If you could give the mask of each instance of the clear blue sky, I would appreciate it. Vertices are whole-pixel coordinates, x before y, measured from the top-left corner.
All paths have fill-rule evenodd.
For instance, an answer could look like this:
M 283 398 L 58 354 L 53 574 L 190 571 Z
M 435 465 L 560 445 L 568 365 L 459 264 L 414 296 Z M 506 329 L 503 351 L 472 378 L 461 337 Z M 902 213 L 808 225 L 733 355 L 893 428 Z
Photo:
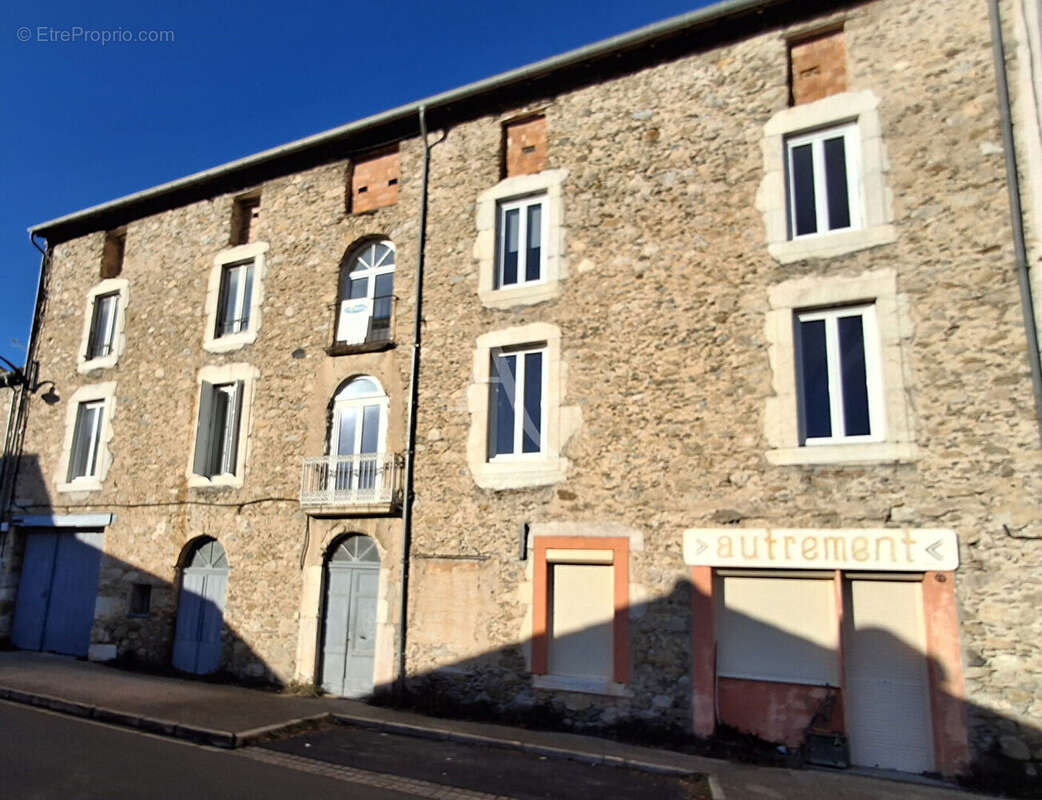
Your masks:
M 456 0 L 365 3 L 312 0 L 221 3 L 186 0 L 170 3 L 11 0 L 0 14 L 0 100 L 5 111 L 0 129 L 0 277 L 0 355 L 21 365 L 31 317 L 39 259 L 25 232 L 29 226 L 476 80 L 709 4 L 708 0 L 572 0 L 483 3 Z M 173 31 L 173 42 L 97 42 L 105 32 Z

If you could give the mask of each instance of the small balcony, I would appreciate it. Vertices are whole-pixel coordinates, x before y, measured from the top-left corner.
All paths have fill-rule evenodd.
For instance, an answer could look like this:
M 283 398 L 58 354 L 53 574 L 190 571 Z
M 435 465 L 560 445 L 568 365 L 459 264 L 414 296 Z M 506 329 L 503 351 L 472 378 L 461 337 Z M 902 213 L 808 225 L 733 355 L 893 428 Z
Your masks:
M 364 321 L 364 331 L 359 329 L 349 330 L 350 315 L 345 313 L 343 308 L 359 301 L 342 301 L 333 306 L 335 342 L 325 349 L 328 355 L 335 356 L 384 350 L 395 346 L 398 297 L 390 295 L 373 298 L 366 313 L 366 300 L 361 301 L 362 316 L 367 317 Z
M 303 510 L 311 516 L 351 516 L 392 513 L 401 507 L 404 464 L 404 457 L 401 453 L 389 454 L 380 453 L 321 457 L 304 459 L 302 466 L 300 501 Z

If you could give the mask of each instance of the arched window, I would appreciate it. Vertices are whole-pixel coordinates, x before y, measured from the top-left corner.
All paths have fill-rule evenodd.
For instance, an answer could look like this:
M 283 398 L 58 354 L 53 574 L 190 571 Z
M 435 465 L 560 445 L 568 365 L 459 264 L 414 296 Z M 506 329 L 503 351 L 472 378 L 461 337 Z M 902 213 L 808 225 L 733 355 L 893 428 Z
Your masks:
M 350 252 L 342 263 L 336 327 L 336 345 L 355 345 L 388 342 L 392 340 L 393 282 L 395 263 L 395 251 L 393 243 L 388 240 L 368 242 Z
M 381 485 L 385 459 L 383 454 L 386 432 L 388 399 L 377 379 L 366 376 L 359 376 L 342 385 L 333 398 L 329 446 L 329 454 L 333 462 L 331 472 L 336 492 L 351 494 L 378 491 Z

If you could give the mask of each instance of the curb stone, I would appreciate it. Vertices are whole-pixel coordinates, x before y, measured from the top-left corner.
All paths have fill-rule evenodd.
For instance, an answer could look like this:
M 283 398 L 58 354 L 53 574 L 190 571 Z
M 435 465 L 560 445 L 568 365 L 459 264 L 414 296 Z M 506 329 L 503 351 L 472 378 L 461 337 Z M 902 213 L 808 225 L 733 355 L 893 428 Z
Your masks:
M 94 706 L 39 693 L 31 693 L 0 685 L 0 699 L 46 709 L 55 712 L 225 749 L 237 749 L 247 746 L 257 738 L 308 722 L 333 719 L 356 726 L 421 738 L 455 741 L 464 744 L 477 744 L 521 751 L 557 759 L 565 759 L 666 775 L 685 776 L 700 774 L 699 770 L 573 748 L 527 743 L 519 739 L 456 731 L 445 728 L 382 720 L 339 712 L 324 712 L 306 717 L 301 717 L 237 732 L 226 731 L 184 724 L 170 720 L 145 716 L 101 706 Z M 722 800 L 723 794 L 714 775 L 707 775 L 714 800 Z
M 279 730 L 313 720 L 330 718 L 329 712 L 307 717 L 294 719 L 246 730 L 238 733 L 187 724 L 166 719 L 150 717 L 101 706 L 94 706 L 39 693 L 31 693 L 7 687 L 0 686 L 0 699 L 41 708 L 60 713 L 201 744 L 230 749 L 243 747 L 256 738 Z
M 464 743 L 479 744 L 519 750 L 549 757 L 566 759 L 595 764 L 634 769 L 639 771 L 666 775 L 687 776 L 701 774 L 698 769 L 679 767 L 621 756 L 601 754 L 579 749 L 527 743 L 516 739 L 458 732 L 443 728 L 421 726 L 357 716 L 340 712 L 333 712 L 331 716 L 335 719 L 359 727 L 370 728 L 430 739 L 443 739 Z

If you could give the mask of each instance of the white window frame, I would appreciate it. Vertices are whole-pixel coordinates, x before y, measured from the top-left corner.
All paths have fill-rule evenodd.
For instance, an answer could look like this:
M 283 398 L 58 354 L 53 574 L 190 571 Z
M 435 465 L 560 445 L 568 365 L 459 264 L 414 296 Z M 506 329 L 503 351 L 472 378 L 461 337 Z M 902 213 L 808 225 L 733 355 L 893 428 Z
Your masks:
M 58 491 L 63 493 L 100 491 L 113 461 L 109 445 L 113 437 L 113 420 L 116 414 L 115 381 L 81 387 L 68 399 L 66 407 L 65 434 L 62 449 L 62 455 L 54 480 Z M 73 456 L 72 449 L 75 441 L 76 427 L 80 406 L 100 404 L 102 411 L 101 423 L 92 436 L 91 453 L 88 460 L 94 462 L 94 469 L 90 475 L 75 476 L 70 479 L 69 472 Z
M 761 143 L 764 174 L 756 196 L 756 205 L 764 221 L 766 246 L 771 256 L 781 264 L 816 258 L 828 258 L 893 243 L 897 238 L 891 192 L 887 185 L 888 161 L 882 136 L 878 97 L 870 90 L 857 92 L 842 92 L 777 112 L 764 125 Z M 854 170 L 849 169 L 851 148 L 847 148 L 848 168 L 848 193 L 856 195 L 851 210 L 853 226 L 856 205 L 859 226 L 809 234 L 792 238 L 790 228 L 792 194 L 789 179 L 789 142 L 847 125 L 852 128 L 857 156 Z
M 911 381 L 907 354 L 910 350 L 913 328 L 908 311 L 908 298 L 897 293 L 897 272 L 891 268 L 863 273 L 854 277 L 804 277 L 786 281 L 771 288 L 768 293 L 769 310 L 765 320 L 765 334 L 772 373 L 772 394 L 767 398 L 764 419 L 767 462 L 778 465 L 898 462 L 914 461 L 918 456 L 909 390 Z M 855 437 L 829 442 L 801 442 L 801 388 L 798 384 L 797 355 L 797 314 L 807 310 L 856 306 L 873 304 L 878 369 L 876 405 L 879 428 L 873 427 L 872 438 Z M 866 349 L 870 335 L 866 329 Z
M 547 224 L 549 205 L 546 193 L 497 203 L 496 281 L 495 286 L 499 291 L 545 283 L 547 246 L 549 240 Z M 505 221 L 507 213 L 514 210 L 519 211 L 517 280 L 510 284 L 504 284 L 504 274 L 506 246 L 506 230 Z M 531 280 L 526 279 L 527 269 L 528 209 L 536 206 L 540 207 L 540 239 L 539 276 Z
M 858 230 L 862 227 L 860 161 L 856 122 L 791 136 L 785 138 L 790 239 L 830 235 L 837 232 Z M 847 189 L 847 196 L 850 224 L 842 228 L 830 228 L 828 217 L 828 197 L 825 174 L 824 145 L 826 139 L 843 138 Z M 813 178 L 815 197 L 816 231 L 801 235 L 796 233 L 796 211 L 795 176 L 792 161 L 794 148 L 809 144 L 812 149 Z
M 118 315 L 120 296 L 118 292 L 95 295 L 87 344 L 87 357 L 91 360 L 109 355 L 114 350 L 115 342 L 116 319 Z M 102 343 L 101 352 L 93 353 L 97 333 L 103 328 L 103 334 L 100 338 Z M 103 321 L 101 315 L 106 301 L 111 301 L 110 308 L 107 319 Z
M 215 323 L 214 338 L 223 338 L 241 333 L 249 328 L 249 319 L 243 320 L 244 315 L 249 313 L 249 300 L 246 296 L 246 286 L 250 285 L 250 298 L 252 298 L 252 288 L 255 276 L 255 262 L 251 259 L 243 261 L 227 264 L 222 267 L 221 284 L 222 297 L 227 297 L 223 294 L 227 276 L 230 282 L 232 273 L 239 272 L 236 288 L 235 296 L 231 304 L 233 318 L 226 323 L 222 318 L 222 309 L 219 301 Z M 220 329 L 228 324 L 232 329 L 224 333 Z
M 384 454 L 385 449 L 389 404 L 389 398 L 377 379 L 369 375 L 359 375 L 349 381 L 334 398 L 332 419 L 329 434 L 329 455 L 337 455 L 339 448 L 339 419 L 345 409 L 352 408 L 362 411 L 367 406 L 378 406 L 380 411 L 378 423 L 378 441 L 377 454 Z M 368 394 L 360 394 L 348 397 L 341 397 L 355 380 L 368 380 L 376 385 L 377 390 Z M 362 427 L 359 423 L 355 433 L 355 438 L 349 455 L 360 455 Z M 360 422 L 363 415 L 359 412 L 358 418 Z
M 563 169 L 552 169 L 533 174 L 508 177 L 478 196 L 476 204 L 476 220 L 477 236 L 474 247 L 474 257 L 478 262 L 478 293 L 481 303 L 488 308 L 504 309 L 543 302 L 559 296 L 562 281 L 569 276 L 565 257 L 566 231 L 563 206 L 563 185 L 568 173 Z M 499 236 L 501 209 L 515 203 L 531 203 L 536 196 L 543 201 L 542 224 L 541 267 L 539 280 L 500 286 Z
M 88 292 L 80 347 L 77 359 L 77 373 L 84 374 L 96 369 L 106 369 L 116 366 L 125 346 L 125 330 L 126 308 L 129 302 L 129 281 L 124 278 L 105 279 L 96 285 Z M 109 332 L 110 349 L 108 353 L 90 358 L 90 353 L 92 328 L 96 303 L 102 298 L 111 295 L 116 295 L 116 309 L 110 321 Z
M 879 352 L 879 336 L 874 303 L 795 312 L 794 324 L 798 327 L 803 321 L 825 320 L 826 344 L 826 358 L 828 375 L 831 425 L 833 435 L 829 437 L 801 437 L 803 446 L 811 446 L 863 442 L 883 441 L 885 437 L 883 406 L 883 383 Z M 863 337 L 870 434 L 864 435 L 846 435 L 845 427 L 838 327 L 838 318 L 856 315 L 861 317 Z M 797 370 L 801 370 L 802 345 L 798 332 L 794 337 Z M 800 409 L 801 429 L 805 420 L 805 406 L 800 380 L 797 385 L 800 396 Z
M 489 461 L 513 461 L 525 459 L 542 459 L 546 451 L 547 441 L 547 395 L 547 377 L 548 351 L 545 343 L 533 343 L 528 345 L 491 348 L 489 355 L 490 360 L 489 403 Z M 493 417 L 492 398 L 496 384 L 492 365 L 496 357 L 515 355 L 515 383 L 512 398 L 514 413 L 513 449 L 511 453 L 491 454 L 494 435 L 491 429 L 491 422 Z M 541 353 L 539 443 L 539 451 L 526 453 L 523 451 L 525 414 L 524 409 L 525 364 L 527 355 Z
M 198 373 L 192 421 L 194 432 L 186 473 L 189 488 L 231 487 L 240 489 L 244 482 L 246 465 L 251 442 L 251 412 L 258 371 L 248 364 L 231 364 L 223 366 L 210 366 L 202 368 Z M 210 416 L 204 421 L 200 419 L 202 405 L 207 402 L 213 408 L 213 395 L 217 392 L 232 393 L 227 408 L 222 447 L 222 461 L 219 472 L 209 475 L 196 471 L 197 453 L 200 447 L 206 447 L 206 458 L 212 457 L 213 447 L 214 418 Z M 230 448 L 227 443 L 234 434 L 236 441 L 234 464 L 230 458 Z M 228 418 L 236 415 L 231 409 L 236 409 L 238 418 L 232 427 L 227 424 Z M 241 401 L 229 388 L 241 385 Z M 212 392 L 209 401 L 204 400 L 203 391 Z
M 495 490 L 535 487 L 555 484 L 566 480 L 569 463 L 563 449 L 581 425 L 581 412 L 578 406 L 563 407 L 566 388 L 566 369 L 561 357 L 561 335 L 558 326 L 547 323 L 532 323 L 488 333 L 478 337 L 473 354 L 473 380 L 467 392 L 470 427 L 467 440 L 467 461 L 476 484 L 483 488 Z M 545 443 L 541 453 L 490 459 L 489 450 L 492 352 L 496 349 L 530 347 L 536 342 L 545 347 L 542 395 L 543 399 L 543 416 L 541 434 Z
M 77 409 L 77 419 L 74 429 L 73 440 L 75 444 L 77 437 L 86 433 L 88 440 L 86 463 L 84 473 L 72 475 L 76 453 L 70 453 L 69 473 L 66 480 L 71 483 L 78 479 L 89 478 L 94 478 L 97 472 L 97 464 L 99 452 L 101 445 L 100 439 L 102 426 L 104 421 L 105 400 L 93 400 L 79 403 Z M 88 423 L 91 431 L 83 432 L 81 424 L 85 419 L 84 411 L 94 411 L 93 419 Z
M 218 476 L 234 476 L 238 449 L 238 431 L 241 414 L 239 405 L 244 384 L 240 382 L 224 384 L 204 384 L 211 393 L 214 404 L 223 397 L 224 412 L 222 421 L 215 412 L 210 416 L 206 456 L 211 463 L 218 462 L 216 468 L 206 471 L 205 476 L 211 479 Z M 219 446 L 216 433 L 221 430 Z M 222 426 L 218 430 L 218 422 Z
M 270 246 L 265 242 L 255 242 L 225 249 L 216 255 L 210 272 L 206 303 L 206 323 L 203 346 L 207 352 L 216 353 L 232 352 L 256 341 L 262 322 L 262 312 L 265 292 L 264 287 L 266 272 L 266 254 Z M 247 262 L 253 262 L 253 275 L 249 311 L 248 327 L 240 331 L 217 336 L 217 327 L 220 310 L 221 287 L 225 270 Z M 240 281 L 239 295 L 244 292 L 244 281 Z M 241 318 L 243 300 L 239 297 L 239 313 Z
M 340 271 L 338 289 L 338 301 L 336 305 L 336 318 L 334 322 L 334 346 L 345 347 L 370 343 L 378 340 L 371 338 L 375 307 L 375 287 L 377 277 L 389 274 L 394 275 L 396 269 L 397 251 L 392 241 L 384 239 L 377 241 L 370 240 L 352 248 L 346 262 Z M 361 342 L 347 342 L 342 339 L 340 328 L 342 313 L 341 308 L 347 303 L 355 302 L 361 299 L 369 301 L 368 324 L 366 338 Z M 367 265 L 361 269 L 352 268 L 360 263 L 363 255 L 372 245 L 383 245 L 390 250 L 391 264 Z M 347 299 L 343 296 L 353 276 L 367 278 L 367 292 L 365 298 Z M 394 297 L 392 293 L 391 315 L 387 322 L 392 325 L 395 311 Z M 390 335 L 386 341 L 393 341 Z

